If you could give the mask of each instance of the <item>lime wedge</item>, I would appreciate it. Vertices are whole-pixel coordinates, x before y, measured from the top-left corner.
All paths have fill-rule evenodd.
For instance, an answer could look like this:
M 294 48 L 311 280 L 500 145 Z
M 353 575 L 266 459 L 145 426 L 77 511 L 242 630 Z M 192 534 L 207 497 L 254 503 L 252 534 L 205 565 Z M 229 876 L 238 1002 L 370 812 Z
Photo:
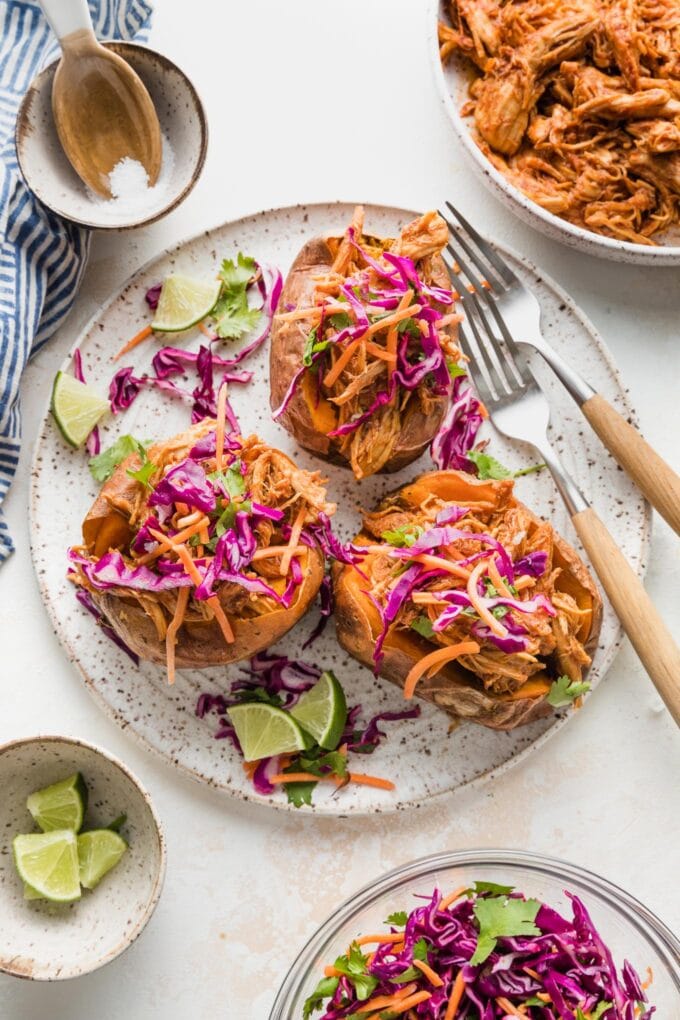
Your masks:
M 108 401 L 92 388 L 60 370 L 55 377 L 52 393 L 51 410 L 55 420 L 65 440 L 74 447 L 81 446 L 102 416 L 109 408 Z
M 211 312 L 217 301 L 221 287 L 220 281 L 200 281 L 181 275 L 169 275 L 163 282 L 155 317 L 151 325 L 152 329 L 159 332 L 177 332 L 185 330 L 201 321 Z
M 310 734 L 321 747 L 328 750 L 334 750 L 338 745 L 347 720 L 347 707 L 343 688 L 331 670 L 323 673 L 315 685 L 301 696 L 296 705 L 290 708 L 290 712 L 306 732 Z
M 77 837 L 77 849 L 80 872 L 80 882 L 84 888 L 93 889 L 106 874 L 117 865 L 127 849 L 127 844 L 117 833 L 107 829 L 88 831 Z
M 31 794 L 27 800 L 26 805 L 35 822 L 43 832 L 64 829 L 69 829 L 77 833 L 81 830 L 87 803 L 87 789 L 81 774 L 76 773 L 62 781 Z
M 24 882 L 24 900 L 28 901 L 32 901 L 40 899 L 44 899 L 41 893 L 40 893 L 28 884 Z
M 71 902 L 80 898 L 81 894 L 78 861 L 77 838 L 73 830 L 56 830 L 51 832 L 16 836 L 13 842 L 15 864 L 20 877 L 35 893 L 44 898 L 56 902 Z
M 293 717 L 282 709 L 263 703 L 245 703 L 228 708 L 227 713 L 233 725 L 246 762 L 266 757 L 308 749 L 314 743 L 303 731 Z

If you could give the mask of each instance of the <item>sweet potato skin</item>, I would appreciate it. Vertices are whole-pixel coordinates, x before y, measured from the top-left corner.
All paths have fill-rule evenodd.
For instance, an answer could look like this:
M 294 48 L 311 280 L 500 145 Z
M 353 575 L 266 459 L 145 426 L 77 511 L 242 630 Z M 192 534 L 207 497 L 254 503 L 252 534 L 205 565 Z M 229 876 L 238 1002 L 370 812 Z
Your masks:
M 275 317 L 272 328 L 270 348 L 270 401 L 272 412 L 281 406 L 295 373 L 300 369 L 308 330 L 302 322 L 281 322 Z M 408 465 L 421 456 L 436 434 L 447 410 L 448 396 L 433 396 L 431 410 L 426 416 L 414 400 L 404 420 L 400 436 L 389 458 L 379 473 L 392 473 Z M 323 417 L 334 407 L 322 399 L 316 425 L 302 386 L 298 386 L 288 406 L 278 420 L 301 445 L 323 459 L 346 466 L 350 466 L 325 433 Z M 334 259 L 327 238 L 317 237 L 309 240 L 298 254 L 285 281 L 279 303 L 279 311 L 310 302 L 315 286 L 313 275 L 327 272 Z M 450 278 L 441 257 L 432 257 L 432 276 L 436 285 L 450 290 Z
M 245 660 L 273 645 L 301 619 L 316 596 L 324 576 L 324 559 L 317 550 L 310 550 L 302 584 L 298 589 L 296 601 L 288 609 L 280 608 L 264 616 L 242 619 L 230 614 L 229 618 L 236 640 L 228 645 L 216 621 L 187 622 L 180 628 L 176 650 L 176 664 L 178 668 L 205 668 Z M 165 641 L 160 641 L 154 623 L 136 600 L 108 592 L 92 592 L 91 596 L 110 624 L 131 650 L 143 659 L 160 664 L 167 662 Z
M 552 676 L 542 672 L 530 681 L 514 695 L 500 695 L 486 690 L 469 671 L 452 662 L 447 664 L 431 678 L 423 677 L 418 683 L 416 695 L 440 708 L 456 719 L 466 719 L 495 730 L 510 730 L 550 714 L 553 710 L 545 698 Z M 366 585 L 356 583 L 357 574 L 352 567 L 336 564 L 333 573 L 336 633 L 339 643 L 352 656 L 370 668 L 374 669 L 373 652 L 381 624 L 374 605 L 359 590 Z M 562 569 L 562 589 L 570 592 L 580 605 L 590 609 L 589 634 L 583 635 L 586 651 L 591 655 L 596 647 L 602 621 L 602 599 L 590 573 L 574 548 L 556 533 L 554 539 L 554 560 Z M 437 491 L 445 498 L 484 500 L 495 486 L 512 486 L 506 482 L 481 482 L 454 470 L 425 474 L 401 491 L 414 506 L 425 492 Z M 412 665 L 433 649 L 432 645 L 419 635 L 396 632 L 385 641 L 379 675 L 402 688 Z M 514 506 L 521 506 L 537 524 L 540 519 L 511 496 Z M 361 532 L 355 542 L 370 541 L 370 537 Z
M 324 577 L 325 559 L 319 550 L 310 548 L 295 602 L 287 609 L 281 607 L 263 616 L 241 618 L 226 610 L 236 640 L 228 645 L 216 621 L 186 621 L 179 630 L 176 648 L 176 664 L 178 668 L 204 668 L 245 660 L 274 644 L 300 620 L 316 597 Z M 111 549 L 126 550 L 134 533 L 128 521 L 138 503 L 145 495 L 143 486 L 128 475 L 128 469 L 140 467 L 138 454 L 132 454 L 121 463 L 103 486 L 85 518 L 82 527 L 84 545 L 91 556 L 99 558 Z M 120 591 L 100 591 L 90 588 L 90 595 L 108 622 L 131 650 L 143 659 L 161 664 L 166 664 L 166 642 L 160 639 L 154 622 L 144 610 L 137 599 Z M 150 456 L 165 445 L 159 444 L 150 448 Z

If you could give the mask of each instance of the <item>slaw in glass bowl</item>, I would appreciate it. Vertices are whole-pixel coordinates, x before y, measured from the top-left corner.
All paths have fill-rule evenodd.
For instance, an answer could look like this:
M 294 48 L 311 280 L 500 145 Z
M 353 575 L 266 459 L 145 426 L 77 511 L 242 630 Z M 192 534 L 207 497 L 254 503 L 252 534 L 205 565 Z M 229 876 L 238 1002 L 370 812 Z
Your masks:
M 619 969 L 627 959 L 641 975 L 651 968 L 654 980 L 648 990 L 649 1002 L 656 1007 L 655 1019 L 667 1020 L 680 1014 L 680 940 L 643 905 L 623 890 L 604 879 L 575 865 L 538 854 L 512 850 L 474 849 L 428 856 L 398 868 L 360 890 L 337 909 L 321 926 L 302 949 L 281 986 L 270 1014 L 270 1020 L 302 1020 L 304 1003 L 314 990 L 327 965 L 343 953 L 354 939 L 369 931 L 389 931 L 384 919 L 396 911 L 410 911 L 423 901 L 414 899 L 415 895 L 430 897 L 435 886 L 443 891 L 480 881 L 511 885 L 526 896 L 535 898 L 570 917 L 571 910 L 566 890 L 582 899 Z

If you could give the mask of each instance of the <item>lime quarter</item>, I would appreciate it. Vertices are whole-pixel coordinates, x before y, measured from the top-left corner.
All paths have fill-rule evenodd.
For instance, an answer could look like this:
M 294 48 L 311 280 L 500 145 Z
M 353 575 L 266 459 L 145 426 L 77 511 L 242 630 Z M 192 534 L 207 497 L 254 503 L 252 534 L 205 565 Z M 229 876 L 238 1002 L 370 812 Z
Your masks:
M 35 822 L 43 832 L 64 829 L 69 829 L 77 833 L 82 828 L 87 802 L 87 789 L 81 773 L 75 773 L 62 781 L 31 794 L 27 800 L 26 805 Z
M 334 750 L 338 745 L 346 724 L 347 716 L 347 707 L 343 688 L 331 670 L 323 673 L 314 686 L 302 695 L 296 705 L 290 708 L 290 712 L 306 732 L 310 734 L 321 747 L 327 750 Z
M 219 281 L 200 281 L 181 275 L 170 275 L 163 281 L 155 316 L 151 326 L 154 331 L 163 332 L 179 332 L 187 329 L 201 321 L 213 310 L 219 296 L 221 285 Z
M 90 830 L 78 836 L 77 849 L 79 863 L 80 881 L 84 888 L 93 889 L 106 874 L 118 864 L 127 849 L 127 843 L 115 832 L 109 829 Z
M 56 423 L 66 441 L 74 448 L 82 445 L 102 416 L 109 408 L 108 401 L 90 386 L 61 371 L 55 377 L 52 391 L 51 410 Z
M 254 761 L 265 757 L 305 750 L 312 746 L 312 741 L 289 713 L 277 707 L 262 703 L 246 703 L 230 707 L 227 712 L 233 726 L 246 761 Z
M 78 859 L 77 838 L 74 832 L 70 829 L 34 834 L 16 836 L 13 843 L 15 863 L 20 877 L 31 889 L 33 893 L 54 902 L 71 902 L 80 898 L 81 894 Z

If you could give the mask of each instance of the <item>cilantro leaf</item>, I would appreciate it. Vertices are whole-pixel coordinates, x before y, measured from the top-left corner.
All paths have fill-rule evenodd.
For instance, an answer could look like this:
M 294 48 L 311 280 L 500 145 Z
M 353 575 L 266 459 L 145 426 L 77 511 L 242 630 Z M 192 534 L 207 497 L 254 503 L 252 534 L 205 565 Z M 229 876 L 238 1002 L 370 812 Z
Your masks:
M 334 963 L 334 968 L 344 974 L 353 985 L 358 999 L 362 1001 L 368 999 L 379 983 L 377 978 L 367 972 L 368 957 L 363 954 L 360 948 L 356 943 L 351 943 L 348 956 L 339 956 Z
M 578 697 L 590 690 L 591 684 L 586 681 L 573 681 L 566 675 L 562 675 L 552 683 L 550 690 L 547 696 L 547 700 L 549 704 L 556 708 L 563 707 L 570 704 Z
M 284 705 L 282 699 L 278 694 L 271 693 L 263 687 L 253 685 L 234 692 L 233 697 L 240 703 L 251 703 L 255 702 L 267 704 L 280 708 Z
M 398 911 L 391 914 L 386 918 L 385 923 L 397 927 L 404 927 L 406 924 L 408 919 L 408 915 L 406 911 Z
M 396 547 L 411 547 L 423 533 L 423 528 L 418 525 L 412 527 L 405 525 L 393 530 L 388 530 L 382 533 L 381 537 L 389 544 Z
M 470 962 L 473 966 L 484 962 L 496 946 L 497 938 L 505 936 L 540 935 L 540 930 L 534 922 L 541 905 L 536 899 L 525 900 L 503 896 L 478 899 L 474 906 L 473 910 L 480 928 L 480 932 L 475 952 Z
M 324 999 L 332 997 L 337 989 L 339 982 L 339 978 L 335 977 L 321 979 L 312 993 L 305 1001 L 303 1008 L 303 1020 L 307 1020 L 311 1017 L 312 1013 L 322 1008 Z
M 230 259 L 223 259 L 219 274 L 219 278 L 227 290 L 232 291 L 245 290 L 249 282 L 255 274 L 257 269 L 256 263 L 254 258 L 245 256 L 238 252 L 236 264 Z
M 328 320 L 335 329 L 339 331 L 348 327 L 352 324 L 352 320 L 349 314 L 345 312 L 339 312 L 329 316 Z
M 144 462 L 138 470 L 127 469 L 127 475 L 138 481 L 146 487 L 150 487 L 150 479 L 157 470 L 157 466 L 154 462 L 145 459 Z
M 463 367 L 459 365 L 452 359 L 447 359 L 447 362 L 446 362 L 450 377 L 452 380 L 458 377 L 467 375 L 467 370 Z
M 89 469 L 94 479 L 98 482 L 103 483 L 109 479 L 118 465 L 129 455 L 137 452 L 144 462 L 146 458 L 146 445 L 130 435 L 123 435 L 111 446 L 89 460 Z
M 212 482 L 216 482 L 221 485 L 228 494 L 231 499 L 244 494 L 246 490 L 246 480 L 241 471 L 240 464 L 238 460 L 224 471 L 214 471 L 207 475 L 208 479 Z
M 479 450 L 471 450 L 465 455 L 476 465 L 479 480 L 499 480 L 511 478 L 515 478 L 541 470 L 546 465 L 540 464 L 534 465 L 512 472 L 491 455 Z
M 317 784 L 316 782 L 307 781 L 307 782 L 284 783 L 283 786 L 286 793 L 288 802 L 299 808 L 305 805 L 311 806 L 312 802 L 312 793 Z
M 469 893 L 474 892 L 475 894 L 490 893 L 498 895 L 508 895 L 514 891 L 514 887 L 502 885 L 496 883 L 484 881 L 476 881 L 468 892 Z
M 422 937 L 417 940 L 413 947 L 412 954 L 414 960 L 418 960 L 422 962 L 427 962 L 429 946 L 427 940 Z
M 258 269 L 255 260 L 238 253 L 236 264 L 230 259 L 223 260 L 219 276 L 222 286 L 218 300 L 212 313 L 217 334 L 223 339 L 237 339 L 257 326 L 261 315 L 260 310 L 249 308 L 246 288 Z
M 346 756 L 336 751 L 325 752 L 320 748 L 312 748 L 311 750 L 300 754 L 295 765 L 295 770 L 309 772 L 320 777 L 329 774 L 328 769 L 330 769 L 330 773 L 343 779 L 347 778 L 348 773 Z
M 302 360 L 304 365 L 309 368 L 312 364 L 312 359 L 314 348 L 317 338 L 317 330 L 315 326 L 306 337 Z
M 429 639 L 433 638 L 434 632 L 432 622 L 426 615 L 420 615 L 411 622 L 410 627 L 422 636 Z
M 590 1014 L 590 1020 L 600 1020 L 604 1013 L 613 1008 L 613 1002 L 609 1001 L 601 1001 Z M 644 1004 L 640 1004 L 644 1007 Z
M 402 320 L 397 325 L 397 334 L 402 335 L 407 332 L 411 338 L 417 340 L 421 338 L 421 332 L 415 319 L 410 317 Z

